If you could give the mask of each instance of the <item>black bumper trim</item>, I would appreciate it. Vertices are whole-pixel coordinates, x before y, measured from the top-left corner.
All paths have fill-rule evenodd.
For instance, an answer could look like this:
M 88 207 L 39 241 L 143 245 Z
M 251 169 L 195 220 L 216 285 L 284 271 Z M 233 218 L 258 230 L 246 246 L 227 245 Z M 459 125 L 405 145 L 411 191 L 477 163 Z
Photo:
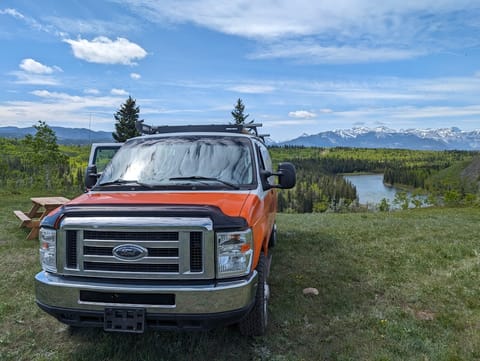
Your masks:
M 237 323 L 243 319 L 250 311 L 254 304 L 254 300 L 250 305 L 244 308 L 226 312 L 206 314 L 179 314 L 153 313 L 145 312 L 145 328 L 153 330 L 206 330 Z M 76 327 L 92 327 L 104 328 L 104 311 L 98 311 L 84 310 L 53 307 L 40 303 L 37 299 L 36 303 L 41 309 L 54 317 L 61 322 Z

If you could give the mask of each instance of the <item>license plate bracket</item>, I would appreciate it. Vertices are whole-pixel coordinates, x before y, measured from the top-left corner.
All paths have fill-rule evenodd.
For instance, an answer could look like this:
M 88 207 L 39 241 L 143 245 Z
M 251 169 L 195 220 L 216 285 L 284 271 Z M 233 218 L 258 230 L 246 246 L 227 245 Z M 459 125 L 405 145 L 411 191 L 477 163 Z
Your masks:
M 121 332 L 136 333 L 143 333 L 145 328 L 145 309 L 141 308 L 105 308 L 104 313 L 104 330 L 107 331 Z

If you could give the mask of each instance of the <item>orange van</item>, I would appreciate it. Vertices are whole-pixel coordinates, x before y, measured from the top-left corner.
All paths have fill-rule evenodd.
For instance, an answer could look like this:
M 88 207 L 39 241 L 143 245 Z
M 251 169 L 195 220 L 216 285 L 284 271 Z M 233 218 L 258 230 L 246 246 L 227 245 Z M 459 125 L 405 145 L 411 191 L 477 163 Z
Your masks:
M 132 332 L 140 333 L 147 329 L 202 329 L 237 323 L 244 335 L 263 335 L 267 329 L 269 289 L 267 280 L 270 266 L 271 248 L 276 243 L 276 230 L 277 188 L 292 188 L 295 184 L 295 169 L 291 163 L 280 163 L 275 173 L 268 150 L 255 125 L 162 126 L 151 127 L 139 122 L 139 127 L 145 135 L 131 139 L 122 145 L 108 144 L 103 148 L 115 155 L 100 173 L 95 162 L 95 154 L 100 154 L 102 146 L 93 147 L 86 178 L 87 192 L 58 209 L 43 220 L 39 235 L 42 271 L 35 276 L 36 303 L 44 310 L 62 322 L 73 326 L 102 327 L 107 331 Z

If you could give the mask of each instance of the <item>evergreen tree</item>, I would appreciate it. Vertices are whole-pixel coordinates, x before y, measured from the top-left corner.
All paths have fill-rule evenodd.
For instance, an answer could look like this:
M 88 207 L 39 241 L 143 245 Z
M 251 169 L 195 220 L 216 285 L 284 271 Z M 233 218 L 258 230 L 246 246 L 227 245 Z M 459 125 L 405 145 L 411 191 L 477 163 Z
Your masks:
M 232 116 L 234 121 L 234 124 L 240 125 L 245 124 L 246 120 L 249 116 L 249 114 L 244 114 L 245 109 L 245 105 L 243 104 L 242 99 L 239 98 L 235 106 L 233 111 L 231 113 Z
M 136 101 L 130 96 L 126 101 L 121 107 L 114 115 L 116 122 L 115 126 L 116 132 L 112 134 L 113 138 L 118 142 L 124 142 L 129 139 L 140 135 L 140 132 L 136 128 L 136 123 L 139 119 L 139 114 L 140 110 L 138 106 L 136 106 Z

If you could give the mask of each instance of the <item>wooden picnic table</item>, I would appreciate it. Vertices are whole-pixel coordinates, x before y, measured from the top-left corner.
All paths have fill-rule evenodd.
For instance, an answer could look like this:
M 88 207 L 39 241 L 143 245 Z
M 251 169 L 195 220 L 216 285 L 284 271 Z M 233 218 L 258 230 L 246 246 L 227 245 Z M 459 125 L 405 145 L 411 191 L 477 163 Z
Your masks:
M 24 212 L 19 210 L 15 210 L 14 213 L 21 221 L 20 227 L 30 228 L 31 230 L 27 237 L 28 240 L 37 239 L 39 232 L 39 228 L 41 220 L 46 216 L 53 210 L 69 201 L 69 199 L 61 196 L 54 197 L 31 197 L 32 207 L 28 212 Z

